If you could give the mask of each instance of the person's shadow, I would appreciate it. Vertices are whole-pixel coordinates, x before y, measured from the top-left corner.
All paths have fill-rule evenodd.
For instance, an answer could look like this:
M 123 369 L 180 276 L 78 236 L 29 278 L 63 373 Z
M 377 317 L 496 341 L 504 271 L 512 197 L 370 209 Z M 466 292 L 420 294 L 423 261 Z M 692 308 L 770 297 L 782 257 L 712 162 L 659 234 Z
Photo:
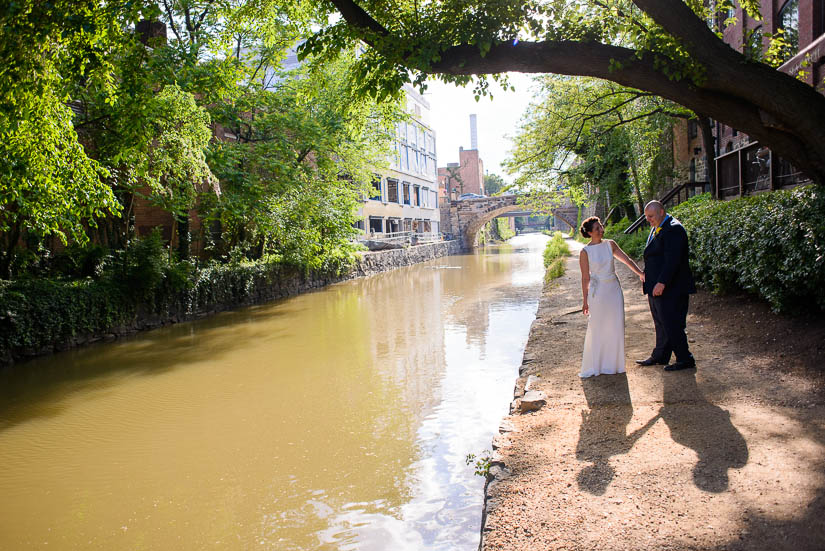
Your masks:
M 729 484 L 728 469 L 745 467 L 749 456 L 748 446 L 744 438 L 731 422 L 729 412 L 707 401 L 697 385 L 695 371 L 690 370 L 676 373 L 664 373 L 663 378 L 663 405 L 659 414 L 668 426 L 674 441 L 695 451 L 699 459 L 693 470 L 694 483 L 701 490 L 717 493 L 725 491 Z
M 660 416 L 655 416 L 639 429 L 627 435 L 627 427 L 633 416 L 633 411 L 626 374 L 593 377 L 581 380 L 589 411 L 582 411 L 582 420 L 576 452 L 576 459 L 592 463 L 580 471 L 577 476 L 579 488 L 595 495 L 603 495 L 614 477 L 615 471 L 609 461 L 611 456 L 627 453 L 641 436 L 654 425 Z

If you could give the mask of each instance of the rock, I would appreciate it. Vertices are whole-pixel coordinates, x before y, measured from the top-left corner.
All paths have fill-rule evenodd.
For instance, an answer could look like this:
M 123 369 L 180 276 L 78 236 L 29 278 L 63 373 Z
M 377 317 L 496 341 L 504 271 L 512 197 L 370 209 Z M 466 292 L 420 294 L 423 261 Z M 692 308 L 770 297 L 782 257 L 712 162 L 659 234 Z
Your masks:
M 539 383 L 540 379 L 539 377 L 534 375 L 530 375 L 528 378 L 524 388 L 526 392 L 527 391 L 533 390 L 535 386 Z
M 538 410 L 546 404 L 546 397 L 543 392 L 530 390 L 526 393 L 519 403 L 518 409 L 520 413 L 525 413 Z
M 499 432 L 503 434 L 510 432 L 515 432 L 516 428 L 514 424 L 508 419 L 503 419 L 499 426 Z
M 376 251 L 394 249 L 400 249 L 404 246 L 400 243 L 393 243 L 381 241 L 369 240 L 365 240 L 360 243 L 365 245 L 370 251 Z

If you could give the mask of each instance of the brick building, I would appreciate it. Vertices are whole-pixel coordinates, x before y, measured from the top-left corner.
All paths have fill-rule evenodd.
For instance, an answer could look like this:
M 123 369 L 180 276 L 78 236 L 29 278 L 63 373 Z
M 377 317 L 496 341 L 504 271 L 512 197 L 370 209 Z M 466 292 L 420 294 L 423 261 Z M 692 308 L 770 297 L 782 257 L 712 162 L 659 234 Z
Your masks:
M 744 133 L 716 121 L 712 122 L 713 143 L 705 144 L 698 123 L 694 120 L 678 122 L 674 127 L 673 152 L 677 173 L 676 182 L 697 183 L 690 191 L 712 191 L 719 198 L 730 198 L 799 185 L 809 181 L 801 172 Z M 780 30 L 790 45 L 785 62 L 779 69 L 789 74 L 797 75 L 804 70 L 802 79 L 824 94 L 823 80 L 825 76 L 825 0 L 761 0 L 761 21 L 748 17 L 740 7 L 719 13 L 709 24 L 721 29 L 725 42 L 746 55 L 750 52 L 764 51 L 768 46 L 768 35 L 776 35 Z M 717 189 L 710 190 L 711 170 L 716 176 Z M 725 26 L 725 21 L 735 17 L 735 23 Z
M 478 149 L 466 149 L 459 147 L 459 163 L 448 163 L 446 167 L 438 167 L 439 196 L 443 198 L 456 199 L 461 195 L 467 193 L 474 193 L 480 195 L 485 195 L 483 161 L 480 157 Z

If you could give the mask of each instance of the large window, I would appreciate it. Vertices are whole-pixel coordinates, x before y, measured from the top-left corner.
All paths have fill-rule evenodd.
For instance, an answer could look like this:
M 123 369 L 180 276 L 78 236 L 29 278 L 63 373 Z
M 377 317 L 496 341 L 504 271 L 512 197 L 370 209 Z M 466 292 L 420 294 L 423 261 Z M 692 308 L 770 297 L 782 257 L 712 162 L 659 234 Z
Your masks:
M 753 29 L 746 30 L 744 39 L 743 50 L 744 55 L 750 59 L 755 60 L 761 60 L 763 48 L 763 35 L 762 26 L 758 25 Z
M 401 153 L 401 157 L 400 170 L 409 170 L 409 149 L 406 145 L 401 145 L 400 148 Z
M 369 229 L 371 233 L 383 233 L 383 219 L 379 217 L 372 217 L 372 215 L 369 219 Z
M 403 182 L 403 204 L 408 205 L 410 205 L 410 184 L 405 182 L 404 184 Z
M 376 175 L 372 181 L 372 187 L 373 193 L 370 199 L 377 200 L 382 200 L 381 178 Z
M 778 16 L 779 26 L 783 31 L 783 38 L 787 45 L 783 51 L 783 59 L 787 60 L 794 56 L 799 50 L 799 0 L 788 0 L 779 12 Z
M 395 203 L 399 203 L 398 184 L 398 180 L 387 179 L 387 197 L 389 202 Z

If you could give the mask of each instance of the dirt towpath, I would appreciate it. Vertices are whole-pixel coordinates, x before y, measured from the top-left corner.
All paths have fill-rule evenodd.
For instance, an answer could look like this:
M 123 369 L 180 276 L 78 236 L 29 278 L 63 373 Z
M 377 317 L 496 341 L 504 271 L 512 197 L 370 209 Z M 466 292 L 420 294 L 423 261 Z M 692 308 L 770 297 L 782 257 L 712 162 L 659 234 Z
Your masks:
M 616 264 L 625 293 L 627 374 L 581 379 L 577 377 L 587 320 L 582 315 L 577 243 L 567 264 L 566 275 L 545 287 L 527 347 L 513 406 L 518 409 L 525 384 L 545 395 L 546 405 L 537 411 L 520 414 L 516 411 L 502 422 L 502 432 L 493 443 L 502 466 L 494 464 L 495 479 L 488 484 L 481 548 L 485 550 L 781 550 L 825 550 L 825 396 L 822 373 L 825 321 L 775 317 L 767 308 L 750 299 L 720 298 L 701 292 L 692 299 L 687 332 L 699 369 L 665 373 L 660 366 L 639 368 L 632 360 L 648 357 L 654 341 L 652 321 L 636 277 L 622 265 Z

